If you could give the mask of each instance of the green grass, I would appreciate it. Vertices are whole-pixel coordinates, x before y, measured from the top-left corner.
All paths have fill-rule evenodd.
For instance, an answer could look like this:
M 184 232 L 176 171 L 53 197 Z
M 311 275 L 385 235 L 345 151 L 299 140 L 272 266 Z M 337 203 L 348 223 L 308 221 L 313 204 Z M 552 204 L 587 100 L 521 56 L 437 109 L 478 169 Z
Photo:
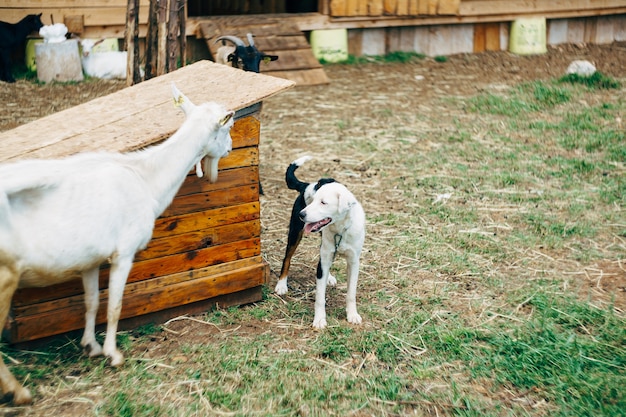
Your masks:
M 613 78 L 605 75 L 598 71 L 596 71 L 590 76 L 583 76 L 576 74 L 568 74 L 560 78 L 558 82 L 565 83 L 576 84 L 580 84 L 588 87 L 594 89 L 618 89 L 621 87 L 621 83 Z
M 348 59 L 341 63 L 352 65 L 374 63 L 407 63 L 425 58 L 425 55 L 414 52 L 393 51 L 383 55 L 370 55 L 360 56 L 348 55 Z M 326 62 L 323 59 L 319 61 L 325 65 L 333 64 Z

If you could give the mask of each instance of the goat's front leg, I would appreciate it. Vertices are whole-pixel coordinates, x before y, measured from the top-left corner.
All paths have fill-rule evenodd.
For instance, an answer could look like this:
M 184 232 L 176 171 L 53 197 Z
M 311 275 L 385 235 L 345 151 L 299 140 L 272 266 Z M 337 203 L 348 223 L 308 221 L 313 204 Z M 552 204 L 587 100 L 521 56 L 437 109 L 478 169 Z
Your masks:
M 85 296 L 85 327 L 82 339 L 81 344 L 90 357 L 96 356 L 102 354 L 102 346 L 96 341 L 95 334 L 96 317 L 99 305 L 99 268 L 95 267 L 82 273 L 82 278 Z
M 122 300 L 124 289 L 132 264 L 133 256 L 127 256 L 121 257 L 117 256 L 111 264 L 109 283 L 109 293 L 107 313 L 107 328 L 106 335 L 103 347 L 103 352 L 105 356 L 111 358 L 111 366 L 118 366 L 124 363 L 124 359 L 123 354 L 117 349 L 116 342 L 116 337 L 117 329 L 122 307 Z
M 15 265 L 0 258 L 0 325 L 4 327 L 9 311 L 12 297 L 18 285 L 19 279 L 19 275 Z M 31 403 L 32 399 L 30 391 L 22 386 L 15 378 L 6 366 L 0 356 L 0 387 L 3 395 L 2 402 L 11 401 L 16 405 L 22 405 Z M 1 264 L 6 261 L 5 265 Z

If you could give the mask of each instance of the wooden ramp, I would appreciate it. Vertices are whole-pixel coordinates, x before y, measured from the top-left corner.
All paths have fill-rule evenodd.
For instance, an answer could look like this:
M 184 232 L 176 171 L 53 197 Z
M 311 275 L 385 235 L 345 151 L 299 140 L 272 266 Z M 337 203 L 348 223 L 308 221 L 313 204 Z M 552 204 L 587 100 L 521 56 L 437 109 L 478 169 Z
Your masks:
M 312 85 L 327 84 L 329 81 L 320 63 L 315 57 L 309 44 L 303 32 L 299 30 L 295 23 L 270 16 L 258 15 L 254 16 L 228 16 L 214 17 L 201 20 L 198 25 L 201 35 L 205 40 L 212 56 L 216 56 L 217 49 L 221 46 L 221 42 L 216 42 L 217 37 L 227 35 L 236 36 L 247 42 L 246 35 L 251 32 L 255 37 L 255 44 L 258 49 L 268 54 L 279 55 L 279 60 L 267 63 L 261 63 L 261 73 L 294 81 L 299 85 Z

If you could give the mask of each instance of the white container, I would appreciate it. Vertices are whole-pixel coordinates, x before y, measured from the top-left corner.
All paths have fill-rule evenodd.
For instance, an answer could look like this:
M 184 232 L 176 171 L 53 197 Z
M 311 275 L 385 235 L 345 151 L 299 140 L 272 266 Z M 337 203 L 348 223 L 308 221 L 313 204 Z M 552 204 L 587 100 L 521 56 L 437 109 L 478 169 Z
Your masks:
M 510 52 L 522 55 L 541 54 L 547 52 L 546 39 L 546 19 L 541 16 L 536 18 L 519 18 L 512 22 L 510 33 L 509 48 Z
M 310 42 L 314 56 L 319 60 L 333 63 L 345 61 L 348 59 L 348 48 L 347 29 L 332 29 L 330 30 L 315 30 L 311 32 Z
M 39 81 L 47 83 L 53 81 L 61 82 L 76 81 L 82 81 L 84 77 L 78 48 L 78 42 L 75 40 L 69 40 L 59 43 L 39 43 L 35 45 L 35 56 L 37 67 L 37 77 Z
M 25 64 L 27 68 L 31 71 L 36 71 L 35 47 L 36 43 L 37 44 L 43 43 L 43 39 L 37 38 L 28 39 L 26 44 L 25 55 Z

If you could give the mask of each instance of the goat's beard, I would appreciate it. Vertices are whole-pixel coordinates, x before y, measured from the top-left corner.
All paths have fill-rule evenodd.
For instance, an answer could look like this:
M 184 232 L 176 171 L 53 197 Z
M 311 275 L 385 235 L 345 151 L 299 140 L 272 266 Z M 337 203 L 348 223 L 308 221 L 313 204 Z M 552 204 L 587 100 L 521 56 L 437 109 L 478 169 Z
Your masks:
M 204 169 L 208 174 L 208 178 L 210 183 L 215 183 L 218 178 L 218 170 L 219 158 L 214 158 L 208 156 L 204 158 Z
M 208 178 L 211 183 L 215 183 L 218 178 L 218 167 L 220 158 L 215 158 L 206 156 L 196 163 L 196 175 L 200 178 L 204 176 L 204 172 L 208 172 Z

